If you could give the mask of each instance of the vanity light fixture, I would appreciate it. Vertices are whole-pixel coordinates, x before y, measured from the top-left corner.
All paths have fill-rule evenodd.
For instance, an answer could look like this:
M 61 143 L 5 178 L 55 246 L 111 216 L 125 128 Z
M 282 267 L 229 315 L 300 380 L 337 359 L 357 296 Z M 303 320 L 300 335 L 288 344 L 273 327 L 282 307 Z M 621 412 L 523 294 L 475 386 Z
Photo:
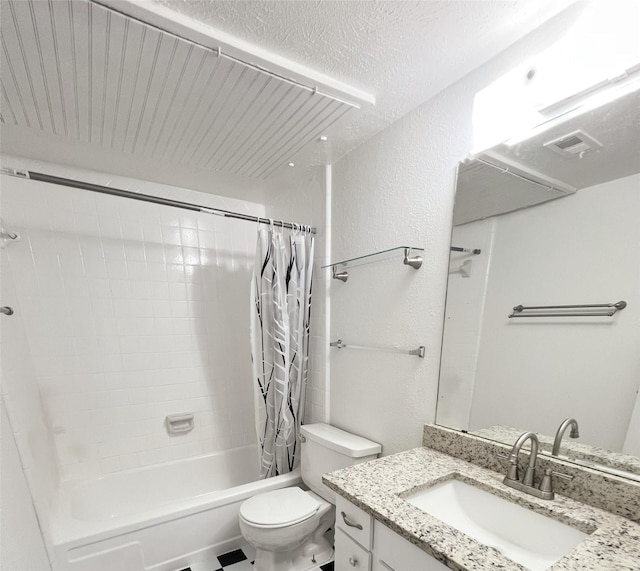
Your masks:
M 561 122 L 586 113 L 603 106 L 635 91 L 640 91 L 640 64 L 619 78 L 606 81 L 600 88 L 588 90 L 568 98 L 556 104 L 551 105 L 539 111 L 542 116 L 557 115 L 550 119 L 531 129 L 526 129 L 522 132 L 510 138 L 503 143 L 509 146 L 514 146 L 532 137 L 551 129 Z

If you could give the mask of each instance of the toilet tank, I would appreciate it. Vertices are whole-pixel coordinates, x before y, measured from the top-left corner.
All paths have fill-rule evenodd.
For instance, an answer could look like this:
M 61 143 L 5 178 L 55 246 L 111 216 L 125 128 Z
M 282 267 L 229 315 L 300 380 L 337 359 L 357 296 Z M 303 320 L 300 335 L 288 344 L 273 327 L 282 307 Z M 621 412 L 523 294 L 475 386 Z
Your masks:
M 347 432 L 327 424 L 310 424 L 301 426 L 302 443 L 301 448 L 301 473 L 304 483 L 313 491 L 331 503 L 335 504 L 335 493 L 322 483 L 322 474 L 376 458 L 381 451 L 381 445 L 362 437 Z

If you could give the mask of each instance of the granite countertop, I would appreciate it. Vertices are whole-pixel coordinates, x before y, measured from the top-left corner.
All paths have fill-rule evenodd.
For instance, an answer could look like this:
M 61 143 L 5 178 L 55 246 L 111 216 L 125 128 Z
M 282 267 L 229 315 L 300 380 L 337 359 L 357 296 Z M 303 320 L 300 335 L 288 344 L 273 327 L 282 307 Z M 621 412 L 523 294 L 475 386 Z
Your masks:
M 603 470 L 611 468 L 628 472 L 640 477 L 640 458 L 594 446 L 578 441 L 569 439 L 568 434 L 562 441 L 560 450 L 561 458 L 584 460 L 601 465 L 596 467 Z M 488 428 L 473 430 L 470 434 L 497 441 L 511 446 L 525 430 L 503 425 L 494 425 Z M 550 454 L 554 441 L 554 437 L 542 434 L 538 434 L 540 449 Z
M 452 569 L 459 571 L 494 570 L 521 570 L 525 568 L 509 559 L 493 548 L 480 543 L 406 502 L 402 497 L 412 490 L 423 489 L 445 480 L 455 477 L 547 516 L 554 518 L 590 535 L 567 555 L 555 563 L 550 569 L 557 571 L 640 571 L 640 525 L 627 519 L 559 495 L 553 500 L 542 500 L 502 485 L 503 475 L 428 448 L 418 448 L 326 474 L 322 479 L 326 485 L 423 550 Z

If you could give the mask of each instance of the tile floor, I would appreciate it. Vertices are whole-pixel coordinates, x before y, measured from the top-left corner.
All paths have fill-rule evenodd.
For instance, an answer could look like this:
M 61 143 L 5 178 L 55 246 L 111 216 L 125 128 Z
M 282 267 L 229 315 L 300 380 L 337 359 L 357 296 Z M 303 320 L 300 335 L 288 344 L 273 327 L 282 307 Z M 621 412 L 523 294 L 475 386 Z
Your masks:
M 253 571 L 253 553 L 249 546 L 217 556 L 214 561 L 203 561 L 180 570 L 181 571 Z M 330 562 L 315 568 L 310 571 L 334 571 L 334 563 Z

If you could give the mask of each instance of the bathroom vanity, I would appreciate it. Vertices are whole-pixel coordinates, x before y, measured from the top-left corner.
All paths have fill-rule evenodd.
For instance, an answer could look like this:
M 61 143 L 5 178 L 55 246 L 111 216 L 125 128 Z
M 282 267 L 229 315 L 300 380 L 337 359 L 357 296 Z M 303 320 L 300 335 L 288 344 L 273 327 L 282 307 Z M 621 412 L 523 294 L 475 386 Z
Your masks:
M 504 473 L 493 471 L 427 447 L 421 447 L 325 475 L 324 482 L 340 495 L 336 513 L 336 570 L 354 569 L 372 571 L 439 571 L 446 569 L 465 571 L 488 569 L 517 570 L 525 569 L 636 571 L 640 568 L 640 525 L 634 521 L 559 494 L 552 500 L 543 500 L 502 485 Z M 469 500 L 469 507 L 477 506 L 492 517 L 484 518 L 493 533 L 503 523 L 504 535 L 523 541 L 522 553 L 514 553 L 500 544 L 501 538 L 490 543 L 473 538 L 474 530 L 461 531 L 457 522 L 446 523 L 419 505 L 421 492 L 452 483 L 470 487 L 478 496 Z M 520 519 L 520 515 L 540 519 L 534 524 Z M 514 515 L 503 509 L 519 512 Z
M 356 569 L 376 571 L 384 571 L 405 569 L 409 570 L 440 571 L 447 569 L 445 565 L 423 551 L 383 524 L 375 520 L 371 515 L 342 497 L 338 505 L 335 536 L 335 561 L 336 569 Z M 347 527 L 344 523 L 344 517 L 350 522 Z M 362 531 L 357 526 L 362 526 Z

